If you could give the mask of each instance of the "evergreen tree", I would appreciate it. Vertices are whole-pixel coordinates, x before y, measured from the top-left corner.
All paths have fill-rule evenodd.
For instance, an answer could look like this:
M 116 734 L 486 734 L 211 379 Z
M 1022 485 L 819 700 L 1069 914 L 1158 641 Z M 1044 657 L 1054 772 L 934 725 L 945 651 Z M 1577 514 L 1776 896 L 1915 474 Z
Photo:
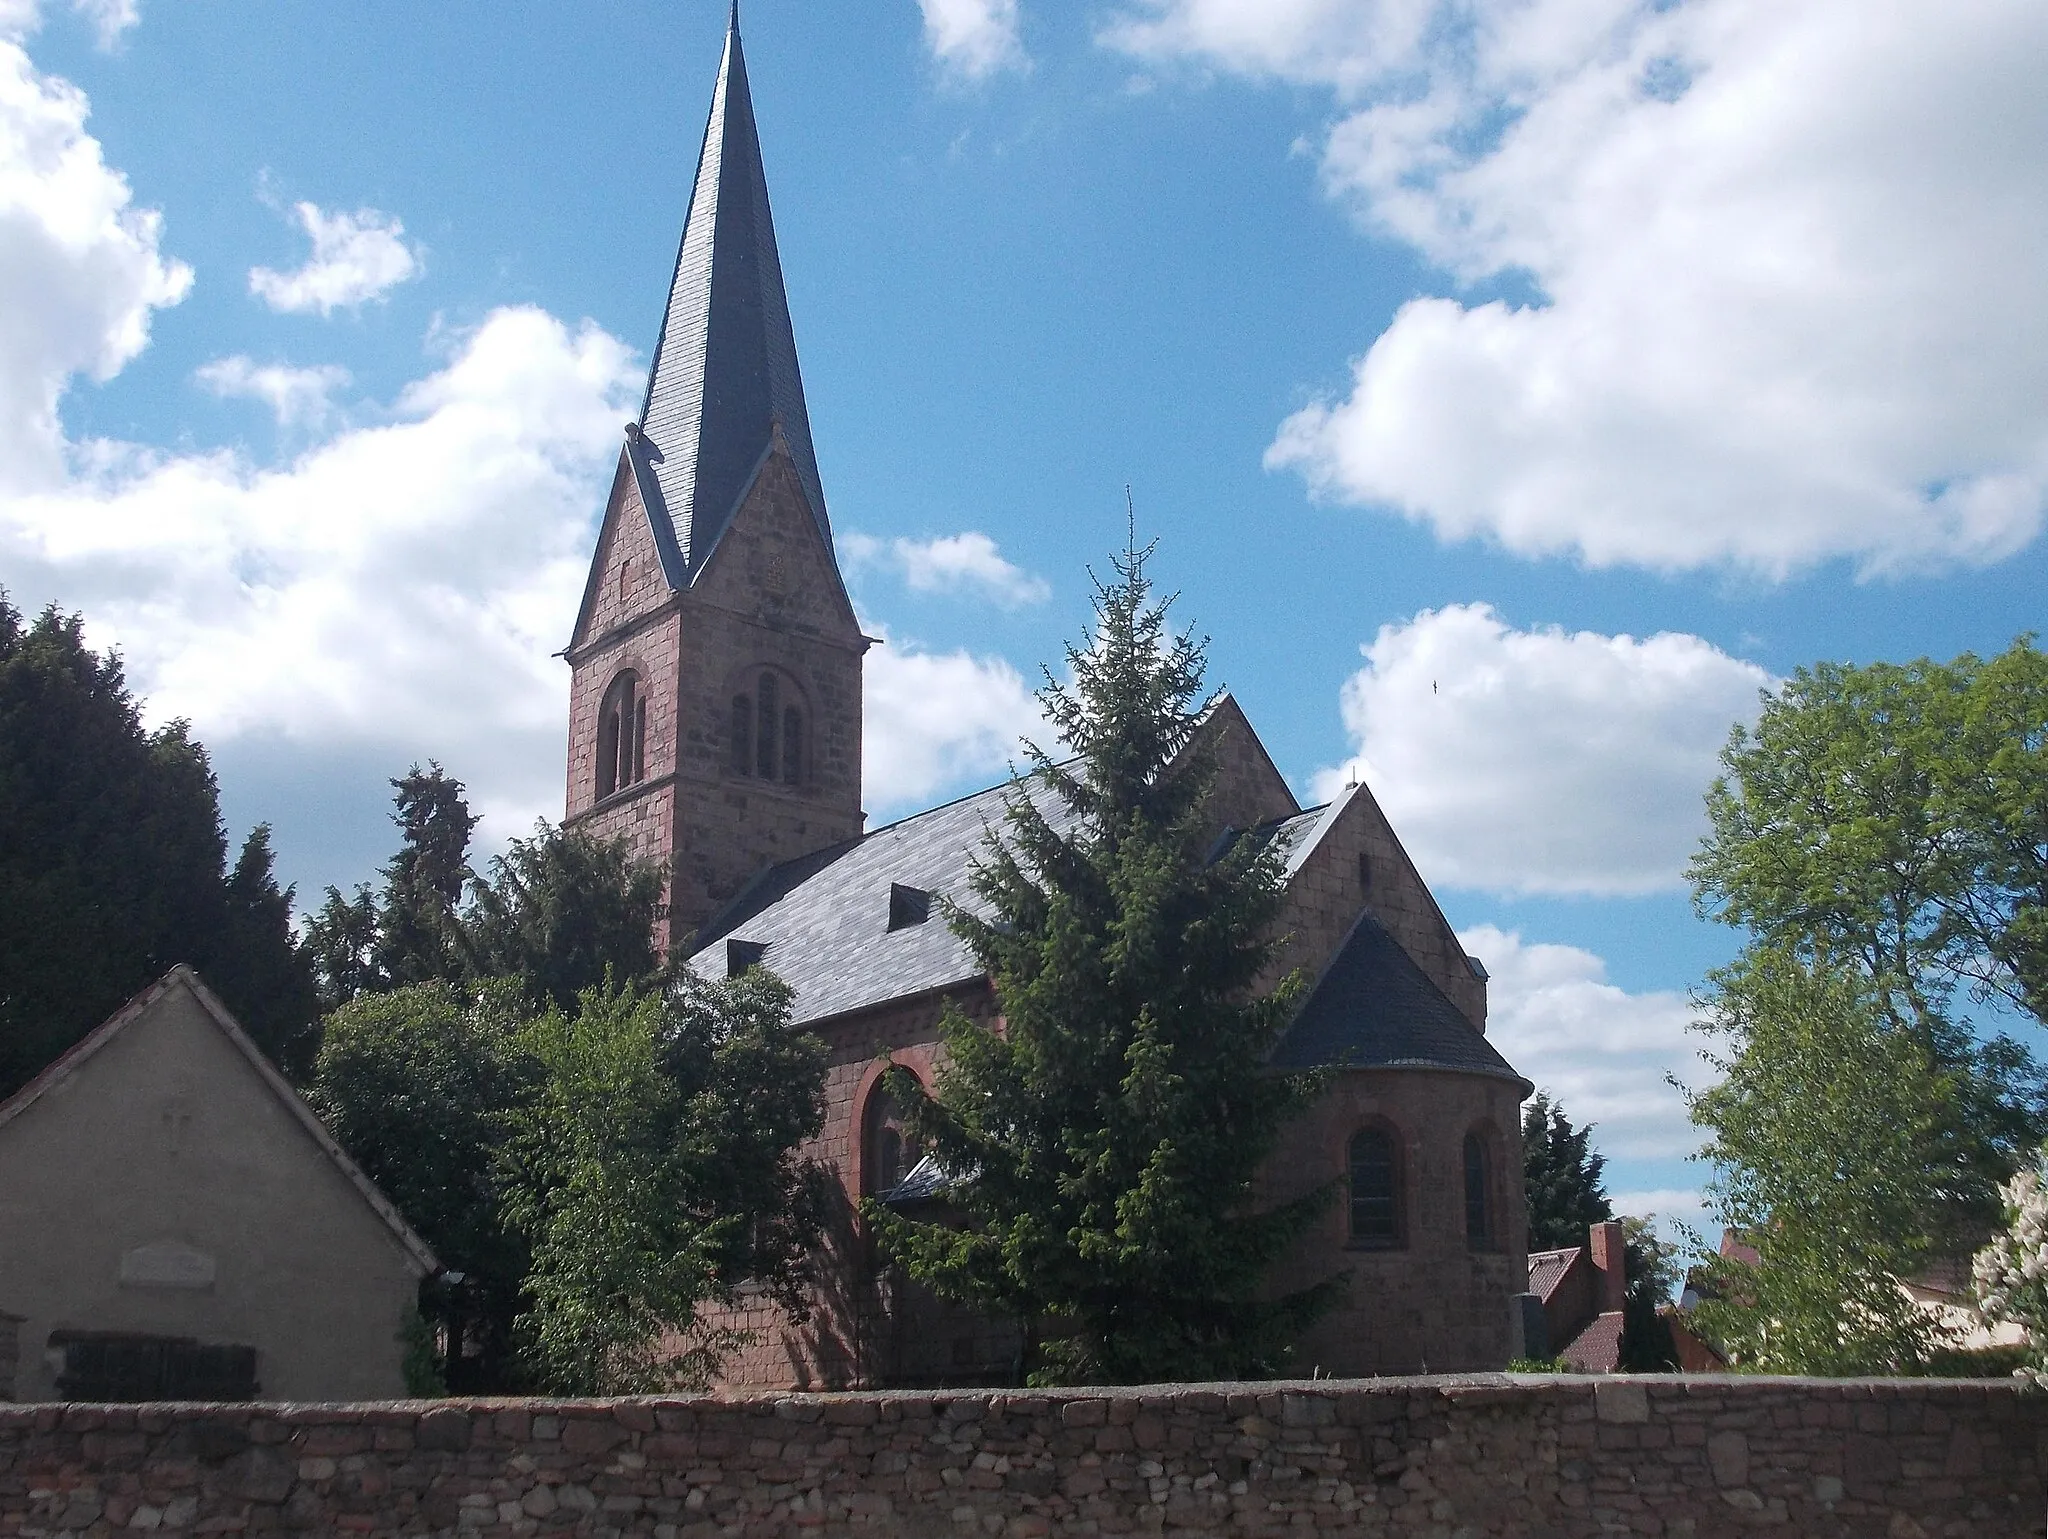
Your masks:
M 605 842 L 541 823 L 531 839 L 513 840 L 506 854 L 491 861 L 491 878 L 472 882 L 472 904 L 460 923 L 466 966 L 482 976 L 518 977 L 532 1002 L 573 1010 L 581 993 L 612 979 L 621 984 L 644 982 L 655 976 L 660 962 L 652 942 L 655 913 L 664 887 L 659 866 L 630 862 L 623 841 Z
M 331 1010 L 354 998 L 423 982 L 470 984 L 497 978 L 514 978 L 536 1010 L 550 1001 L 573 1013 L 582 992 L 611 978 L 620 984 L 649 982 L 660 968 L 650 937 L 664 882 L 658 866 L 631 862 L 622 841 L 603 841 L 541 822 L 530 839 L 513 840 L 506 854 L 493 859 L 486 879 L 468 866 L 468 844 L 478 818 L 469 811 L 462 783 L 432 762 L 390 782 L 402 844 L 385 869 L 381 893 L 364 884 L 349 898 L 330 886 L 323 906 L 307 923 L 306 948 L 314 963 L 323 1003 Z
M 1606 1158 L 1590 1147 L 1591 1125 L 1576 1129 L 1560 1106 L 1552 1102 L 1548 1092 L 1539 1092 L 1524 1109 L 1522 1135 L 1530 1250 L 1544 1250 L 1585 1244 L 1589 1226 L 1612 1219 L 1614 1213 L 1602 1181 Z
M 1256 995 L 1280 901 L 1280 858 L 1268 844 L 1241 837 L 1216 854 L 1216 828 L 1206 809 L 1216 767 L 1201 735 L 1203 644 L 1166 631 L 1166 604 L 1153 602 L 1142 550 L 1116 559 L 1116 582 L 1096 588 L 1097 627 L 1088 645 L 1068 648 L 1072 686 L 1049 679 L 1039 698 L 1072 758 L 1062 764 L 1029 745 L 1033 769 L 1006 797 L 1006 838 L 990 837 L 970 876 L 984 912 L 949 905 L 949 918 L 992 981 L 1006 1026 L 998 1035 L 950 1008 L 940 1027 L 950 1061 L 931 1100 L 905 1070 L 891 1078 L 917 1136 L 955 1176 L 961 1225 L 912 1223 L 871 1202 L 866 1211 L 890 1254 L 939 1293 L 1017 1320 L 1024 1334 L 1023 1375 L 1032 1383 L 1239 1378 L 1278 1372 L 1300 1330 L 1333 1299 L 1341 1278 L 1273 1300 L 1261 1292 L 1267 1267 L 1316 1218 L 1331 1188 L 1262 1212 L 1253 1201 L 1253 1179 L 1281 1128 L 1321 1086 L 1316 1077 L 1272 1074 L 1265 1063 L 1298 998 L 1299 979 Z
M 0 1097 L 9 1093 L 177 962 L 195 965 L 257 1042 L 290 1073 L 303 1073 L 310 1055 L 315 1007 L 309 974 L 295 950 L 288 923 L 290 895 L 275 886 L 267 827 L 251 832 L 230 874 L 216 785 L 205 750 L 181 720 L 146 732 L 117 654 L 96 655 L 84 643 L 82 618 L 49 608 L 28 625 L 0 591 Z

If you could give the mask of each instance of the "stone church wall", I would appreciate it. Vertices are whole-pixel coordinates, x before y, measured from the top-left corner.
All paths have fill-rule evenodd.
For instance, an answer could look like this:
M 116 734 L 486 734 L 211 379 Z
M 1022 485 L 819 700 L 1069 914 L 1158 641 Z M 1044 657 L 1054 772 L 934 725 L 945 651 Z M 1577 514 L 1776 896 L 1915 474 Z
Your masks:
M 0 1408 L 0 1535 L 276 1532 L 705 1539 L 737 1534 L 902 1535 L 1298 1534 L 1303 1532 L 1534 1539 L 1586 1534 L 1706 1539 L 1765 1532 L 1817 1538 L 2019 1539 L 2041 1534 L 2048 1399 L 2001 1382 L 1813 1381 L 1702 1375 L 1695 1378 L 1398 1380 L 1092 1390 L 562 1402 L 417 1402 L 362 1406 L 60 1406 Z
M 1340 1070 L 1323 1099 L 1285 1130 L 1267 1166 L 1263 1200 L 1277 1203 L 1346 1174 L 1350 1139 L 1368 1125 L 1392 1131 L 1400 1154 L 1401 1243 L 1395 1248 L 1359 1249 L 1351 1244 L 1347 1192 L 1340 1186 L 1317 1225 L 1273 1270 L 1270 1287 L 1277 1293 L 1308 1287 L 1338 1271 L 1350 1273 L 1339 1302 L 1303 1336 L 1295 1367 L 1337 1376 L 1498 1370 L 1510 1359 L 1509 1298 L 1526 1287 L 1526 1214 L 1520 1180 L 1519 1086 L 1504 1079 L 1426 1070 Z M 1477 1131 L 1487 1143 L 1489 1162 L 1489 1239 L 1479 1246 L 1467 1239 L 1463 1156 L 1465 1135 Z

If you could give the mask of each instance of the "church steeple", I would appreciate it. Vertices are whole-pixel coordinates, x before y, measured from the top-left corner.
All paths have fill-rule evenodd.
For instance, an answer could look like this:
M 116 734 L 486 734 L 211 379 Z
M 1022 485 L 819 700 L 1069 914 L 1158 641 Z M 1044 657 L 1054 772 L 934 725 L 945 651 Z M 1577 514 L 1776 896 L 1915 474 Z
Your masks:
M 694 585 L 771 445 L 778 426 L 817 525 L 830 550 L 831 534 L 812 440 L 772 220 L 734 3 L 688 212 L 637 431 L 629 429 L 628 456 L 651 523 L 670 589 Z

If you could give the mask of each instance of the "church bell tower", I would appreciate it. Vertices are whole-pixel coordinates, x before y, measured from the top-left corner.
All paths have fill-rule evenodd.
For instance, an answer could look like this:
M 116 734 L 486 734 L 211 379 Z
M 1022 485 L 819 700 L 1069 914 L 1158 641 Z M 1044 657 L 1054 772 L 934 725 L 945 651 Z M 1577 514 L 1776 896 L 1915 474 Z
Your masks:
M 660 861 L 670 882 L 657 942 L 687 944 L 696 930 L 763 868 L 856 837 L 861 831 L 861 661 L 865 648 L 836 563 L 781 273 L 735 8 L 729 25 L 679 250 L 639 418 L 628 424 L 567 658 L 572 670 L 565 826 L 627 843 L 635 859 Z

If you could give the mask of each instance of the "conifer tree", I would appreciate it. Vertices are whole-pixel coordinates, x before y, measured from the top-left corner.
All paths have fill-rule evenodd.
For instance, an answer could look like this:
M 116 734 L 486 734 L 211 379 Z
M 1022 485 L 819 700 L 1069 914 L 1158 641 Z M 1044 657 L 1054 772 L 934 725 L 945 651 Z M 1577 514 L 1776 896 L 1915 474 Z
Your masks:
M 1589 1225 L 1613 1219 L 1613 1210 L 1603 1183 L 1605 1157 L 1590 1147 L 1591 1124 L 1575 1128 L 1561 1106 L 1554 1103 L 1547 1092 L 1540 1092 L 1524 1107 L 1522 1137 L 1524 1157 L 1529 1249 L 1542 1250 L 1585 1244 Z
M 1007 794 L 1004 837 L 991 835 L 970 874 L 976 907 L 949 905 L 949 918 L 992 980 L 1005 1027 L 992 1033 L 950 1008 L 940 1028 L 950 1060 L 932 1099 L 900 1068 L 891 1080 L 915 1136 L 953 1176 L 959 1223 L 914 1223 L 872 1202 L 866 1210 L 887 1249 L 916 1278 L 945 1295 L 1016 1320 L 1023 1336 L 1021 1375 L 1032 1384 L 1269 1376 L 1285 1365 L 1292 1340 L 1333 1299 L 1341 1278 L 1273 1299 L 1261 1289 L 1268 1266 L 1315 1219 L 1331 1188 L 1261 1211 L 1252 1184 L 1280 1129 L 1320 1087 L 1316 1077 L 1274 1074 L 1265 1063 L 1298 998 L 1299 979 L 1258 995 L 1280 897 L 1280 858 L 1268 842 L 1240 836 L 1221 850 L 1207 807 L 1216 767 L 1202 735 L 1204 646 L 1189 634 L 1172 637 L 1144 570 L 1149 549 L 1128 548 L 1095 598 L 1097 625 L 1088 645 L 1068 647 L 1072 685 L 1048 679 L 1039 699 L 1071 757 L 1063 762 L 1027 743 L 1032 769 Z

